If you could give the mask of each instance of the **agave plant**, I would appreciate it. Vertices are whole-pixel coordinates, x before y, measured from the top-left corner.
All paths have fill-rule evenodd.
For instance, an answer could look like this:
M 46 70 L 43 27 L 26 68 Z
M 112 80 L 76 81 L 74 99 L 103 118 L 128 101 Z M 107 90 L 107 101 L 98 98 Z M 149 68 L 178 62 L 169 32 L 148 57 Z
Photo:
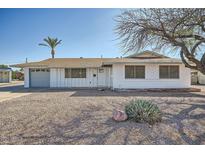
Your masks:
M 157 106 L 148 101 L 142 100 L 132 100 L 129 104 L 125 106 L 125 111 L 128 116 L 129 119 L 132 119 L 136 121 L 137 122 L 148 122 L 150 124 L 155 124 L 153 123 L 161 121 L 161 112 Z
M 51 48 L 51 53 L 53 59 L 55 54 L 55 49 L 57 45 L 61 43 L 62 40 L 58 40 L 57 38 L 52 38 L 48 37 L 44 39 L 43 39 L 45 43 L 40 43 L 39 45 L 41 46 L 45 46 Z

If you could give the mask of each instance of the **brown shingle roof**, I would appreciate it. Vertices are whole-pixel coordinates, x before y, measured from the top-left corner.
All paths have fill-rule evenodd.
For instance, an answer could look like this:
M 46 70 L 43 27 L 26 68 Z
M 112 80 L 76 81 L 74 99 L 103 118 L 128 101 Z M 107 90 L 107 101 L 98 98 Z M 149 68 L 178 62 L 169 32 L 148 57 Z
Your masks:
M 145 59 L 126 58 L 56 58 L 52 59 L 47 59 L 42 61 L 36 62 L 27 63 L 12 65 L 12 67 L 18 67 L 22 68 L 27 67 L 47 67 L 51 68 L 58 67 L 100 67 L 103 65 L 120 64 L 124 63 L 141 64 L 163 64 L 178 63 L 182 63 L 181 60 L 172 58 L 163 58 Z

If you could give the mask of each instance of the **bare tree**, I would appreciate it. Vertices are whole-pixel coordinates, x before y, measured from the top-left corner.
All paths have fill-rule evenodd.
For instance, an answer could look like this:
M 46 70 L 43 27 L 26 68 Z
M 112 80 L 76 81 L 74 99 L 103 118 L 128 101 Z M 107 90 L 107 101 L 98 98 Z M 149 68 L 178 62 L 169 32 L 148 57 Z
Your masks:
M 116 30 L 117 34 L 121 40 L 122 47 L 126 53 L 132 51 L 138 51 L 147 47 L 153 47 L 159 49 L 170 49 L 174 52 L 179 52 L 182 60 L 186 67 L 197 70 L 205 74 L 205 51 L 204 47 L 205 41 L 205 9 L 187 9 L 139 9 L 125 10 L 115 19 L 117 23 Z

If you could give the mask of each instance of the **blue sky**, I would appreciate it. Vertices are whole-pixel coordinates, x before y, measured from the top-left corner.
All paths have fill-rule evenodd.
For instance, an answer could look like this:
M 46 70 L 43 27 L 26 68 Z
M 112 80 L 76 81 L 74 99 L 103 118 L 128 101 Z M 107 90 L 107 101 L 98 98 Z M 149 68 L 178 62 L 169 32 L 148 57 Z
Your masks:
M 112 57 L 121 56 L 121 51 L 119 47 L 118 42 L 114 33 L 115 22 L 113 19 L 116 15 L 120 13 L 120 9 L 0 9 L 0 64 L 9 64 L 20 63 L 25 62 L 26 56 L 28 59 L 28 61 L 36 61 L 44 59 L 51 57 L 49 48 L 38 46 L 38 43 L 41 43 L 43 39 L 48 36 L 52 37 L 56 37 L 62 40 L 62 44 L 56 48 L 56 57 L 99 57 L 103 54 L 103 57 Z

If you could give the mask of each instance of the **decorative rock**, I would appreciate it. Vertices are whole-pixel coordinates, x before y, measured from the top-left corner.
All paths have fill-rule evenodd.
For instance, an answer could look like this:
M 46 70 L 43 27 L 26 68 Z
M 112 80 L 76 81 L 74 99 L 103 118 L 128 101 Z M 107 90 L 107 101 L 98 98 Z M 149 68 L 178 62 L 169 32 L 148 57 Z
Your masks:
M 127 114 L 123 111 L 122 110 L 114 109 L 113 112 L 113 117 L 112 118 L 116 121 L 124 121 L 128 119 L 128 118 Z

